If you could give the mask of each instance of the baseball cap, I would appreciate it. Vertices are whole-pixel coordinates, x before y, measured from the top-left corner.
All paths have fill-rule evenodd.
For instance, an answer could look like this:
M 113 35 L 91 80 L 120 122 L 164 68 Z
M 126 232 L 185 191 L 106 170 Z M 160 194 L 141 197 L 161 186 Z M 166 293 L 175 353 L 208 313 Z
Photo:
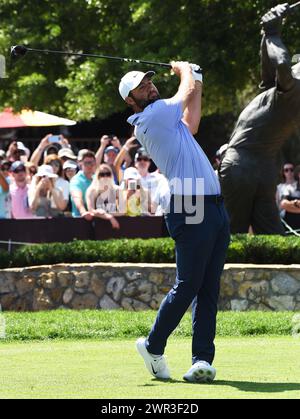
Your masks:
M 21 170 L 25 170 L 25 166 L 24 162 L 20 161 L 17 161 L 13 162 L 10 168 L 11 173 L 12 172 L 15 172 L 21 169 Z
M 30 154 L 30 150 L 26 147 L 25 146 L 23 143 L 23 142 L 18 141 L 17 144 L 17 149 L 22 151 L 26 153 L 25 154 L 27 155 L 28 158 Z
M 55 174 L 54 175 L 53 168 L 49 165 L 43 165 L 39 167 L 36 175 L 39 177 L 41 177 L 45 176 L 51 178 L 55 178 L 59 177 Z
M 72 149 L 66 147 L 61 149 L 60 149 L 58 153 L 58 157 L 62 158 L 65 157 L 72 160 L 76 160 L 77 158 Z
M 81 149 L 80 151 L 79 149 L 77 160 L 80 161 L 81 161 L 84 154 L 90 151 L 89 149 Z
M 124 101 L 126 97 L 128 97 L 129 93 L 139 85 L 143 79 L 143 78 L 147 76 L 147 77 L 152 78 L 156 73 L 153 71 L 149 71 L 145 73 L 144 72 L 136 71 L 131 71 L 127 73 L 122 77 L 122 78 L 119 85 L 119 92 Z
M 145 157 L 149 159 L 150 161 L 151 157 L 150 156 L 145 149 L 145 148 L 142 147 L 138 149 L 136 154 L 135 155 L 135 161 L 140 157 Z
M 117 148 L 112 146 L 108 146 L 105 150 L 104 153 L 109 153 L 107 152 L 113 151 L 117 154 L 118 154 L 120 150 Z
M 72 160 L 67 160 L 63 165 L 63 170 L 70 169 L 77 170 L 78 168 L 77 163 Z
M 140 176 L 136 168 L 132 167 L 128 167 L 124 172 L 124 175 L 123 180 L 133 179 L 137 180 L 140 179 Z

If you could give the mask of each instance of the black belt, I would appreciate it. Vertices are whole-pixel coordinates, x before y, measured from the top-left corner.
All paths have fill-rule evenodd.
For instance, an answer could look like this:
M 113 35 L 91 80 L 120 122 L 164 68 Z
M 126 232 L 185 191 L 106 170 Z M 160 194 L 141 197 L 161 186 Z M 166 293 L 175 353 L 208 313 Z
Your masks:
M 205 195 L 204 198 L 204 202 L 207 203 L 214 203 L 219 205 L 220 204 L 224 202 L 224 197 L 221 195 Z M 172 195 L 170 200 L 174 200 L 175 196 L 178 197 L 183 200 L 186 198 L 192 198 L 192 202 L 196 202 L 197 196 L 195 195 L 191 196 L 187 196 L 181 195 L 180 196 L 176 195 Z M 203 198 L 202 195 L 201 198 Z
M 211 203 L 220 204 L 224 202 L 224 197 L 221 195 L 207 195 L 205 196 L 204 197 L 204 201 L 207 202 Z

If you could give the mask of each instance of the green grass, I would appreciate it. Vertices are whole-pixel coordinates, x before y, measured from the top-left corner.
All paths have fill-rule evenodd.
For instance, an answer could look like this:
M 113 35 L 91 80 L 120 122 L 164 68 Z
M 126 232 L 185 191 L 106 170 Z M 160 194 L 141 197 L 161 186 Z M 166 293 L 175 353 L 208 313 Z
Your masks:
M 22 313 L 4 312 L 6 323 L 6 340 L 11 341 L 66 339 L 110 339 L 133 338 L 147 335 L 156 315 L 155 311 L 139 312 L 88 310 L 80 311 L 66 310 L 59 310 L 30 313 Z M 291 335 L 293 318 L 295 313 L 291 312 L 220 312 L 218 315 L 217 336 Z M 179 337 L 189 337 L 191 333 L 191 314 L 187 313 L 173 335 Z
M 190 339 L 177 337 L 170 339 L 166 352 L 173 378 L 167 382 L 158 381 L 151 377 L 144 368 L 142 359 L 136 352 L 133 339 L 94 341 L 90 340 L 33 342 L 6 342 L 0 344 L 0 398 L 118 398 L 149 399 L 170 398 L 174 399 L 235 398 L 300 398 L 300 381 L 299 370 L 300 340 L 292 337 L 283 336 L 279 337 L 220 337 L 216 339 L 217 354 L 214 366 L 217 368 L 217 378 L 213 384 L 190 384 L 183 381 L 182 376 L 190 366 Z

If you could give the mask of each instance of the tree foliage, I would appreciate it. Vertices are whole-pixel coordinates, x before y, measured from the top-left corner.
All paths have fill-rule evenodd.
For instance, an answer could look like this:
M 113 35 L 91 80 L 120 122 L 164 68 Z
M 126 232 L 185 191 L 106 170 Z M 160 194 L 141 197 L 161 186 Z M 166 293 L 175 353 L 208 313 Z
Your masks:
M 255 0 L 239 2 L 235 0 L 137 0 L 0 0 L 0 52 L 8 58 L 10 45 L 23 44 L 35 48 L 69 50 L 96 53 L 168 62 L 172 59 L 185 60 L 201 64 L 205 73 L 205 113 L 237 112 L 254 93 L 259 80 L 259 68 L 260 16 L 276 2 L 269 0 Z M 78 120 L 89 120 L 94 117 L 105 117 L 117 111 L 123 110 L 125 106 L 118 94 L 118 83 L 123 73 L 138 66 L 131 64 L 99 59 L 91 60 L 81 58 L 29 53 L 15 65 L 7 68 L 8 78 L 1 80 L 0 105 L 19 109 L 25 106 L 50 112 L 56 112 Z M 284 32 L 284 38 L 292 53 L 300 52 L 300 11 L 290 18 Z M 157 68 L 156 83 L 164 96 L 173 95 L 178 82 L 166 69 Z M 139 66 L 142 71 L 146 66 Z

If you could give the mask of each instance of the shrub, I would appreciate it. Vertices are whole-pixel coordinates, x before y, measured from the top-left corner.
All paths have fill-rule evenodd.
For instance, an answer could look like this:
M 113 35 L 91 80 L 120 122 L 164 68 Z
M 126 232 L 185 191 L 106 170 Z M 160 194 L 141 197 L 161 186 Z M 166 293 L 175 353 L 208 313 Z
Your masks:
M 126 239 L 99 241 L 75 241 L 68 243 L 57 243 L 30 245 L 19 248 L 12 253 L 0 249 L 0 268 L 19 267 L 65 263 L 121 262 L 142 263 L 175 263 L 175 252 L 173 239 L 168 238 L 159 239 Z M 226 260 L 229 263 L 285 264 L 300 263 L 300 237 L 264 236 L 236 235 L 232 237 Z

